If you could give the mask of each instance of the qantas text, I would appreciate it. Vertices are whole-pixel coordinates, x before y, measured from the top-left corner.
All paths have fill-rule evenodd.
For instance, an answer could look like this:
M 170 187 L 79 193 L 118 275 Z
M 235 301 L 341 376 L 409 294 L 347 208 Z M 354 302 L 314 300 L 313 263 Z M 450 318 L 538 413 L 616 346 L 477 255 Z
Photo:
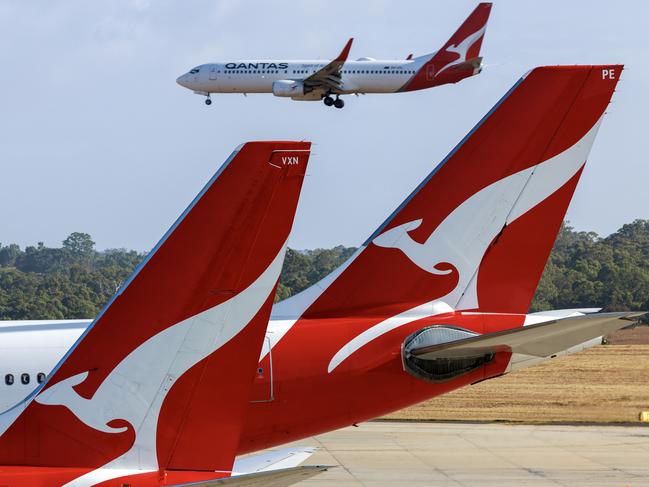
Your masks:
M 280 62 L 282 63 L 274 63 L 261 62 L 257 63 L 227 63 L 225 66 L 226 69 L 288 69 L 288 63 Z

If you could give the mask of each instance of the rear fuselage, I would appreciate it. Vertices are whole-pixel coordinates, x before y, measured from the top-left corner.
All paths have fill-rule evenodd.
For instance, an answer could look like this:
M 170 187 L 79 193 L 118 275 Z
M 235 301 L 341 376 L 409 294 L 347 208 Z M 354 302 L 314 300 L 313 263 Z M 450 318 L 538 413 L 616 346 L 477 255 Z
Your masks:
M 445 324 L 481 333 L 487 333 L 523 325 L 526 321 L 526 315 L 443 312 L 439 314 L 414 314 L 405 324 L 394 318 L 387 320 L 387 332 L 377 334 L 362 344 L 357 340 L 376 320 L 372 317 L 347 317 L 331 319 L 270 320 L 257 372 L 254 381 L 239 450 L 240 454 L 270 447 L 371 419 L 481 380 L 504 373 L 510 365 L 511 353 L 498 353 L 491 362 L 448 381 L 433 383 L 416 378 L 404 370 L 401 349 L 405 339 L 417 330 L 432 324 Z M 82 333 L 89 321 L 10 323 L 0 329 L 0 338 L 4 346 L 0 366 L 2 375 L 28 373 L 33 376 L 29 385 L 19 384 L 19 379 L 12 385 L 2 384 L 1 407 L 4 411 L 19 402 L 37 386 L 35 374 L 44 371 L 49 373 Z
M 504 315 L 464 314 L 451 312 L 435 315 L 413 315 L 407 323 L 401 323 L 397 317 L 387 321 L 383 333 L 377 333 L 364 343 L 358 339 L 377 322 L 374 317 L 315 319 L 302 319 L 293 324 L 291 320 L 271 322 L 266 339 L 272 348 L 260 361 L 240 445 L 240 454 L 285 443 L 378 417 L 469 384 L 502 374 L 509 366 L 511 353 L 499 353 L 490 363 L 447 381 L 435 383 L 416 378 L 404 370 L 401 351 L 404 340 L 417 330 L 432 324 L 445 324 L 483 333 L 524 325 L 525 315 Z

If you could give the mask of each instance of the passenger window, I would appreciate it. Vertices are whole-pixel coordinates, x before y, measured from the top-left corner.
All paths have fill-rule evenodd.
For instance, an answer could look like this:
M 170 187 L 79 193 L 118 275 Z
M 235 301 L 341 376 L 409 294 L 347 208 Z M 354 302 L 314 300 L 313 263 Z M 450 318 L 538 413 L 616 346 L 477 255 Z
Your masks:
M 14 377 L 13 374 L 6 374 L 5 377 L 5 384 L 11 386 L 9 385 L 13 385 L 14 381 Z
M 37 381 L 39 384 L 44 382 L 46 378 L 46 374 L 41 372 L 37 374 Z
M 21 383 L 25 385 L 29 384 L 30 380 L 30 376 L 28 373 L 25 373 L 21 374 Z

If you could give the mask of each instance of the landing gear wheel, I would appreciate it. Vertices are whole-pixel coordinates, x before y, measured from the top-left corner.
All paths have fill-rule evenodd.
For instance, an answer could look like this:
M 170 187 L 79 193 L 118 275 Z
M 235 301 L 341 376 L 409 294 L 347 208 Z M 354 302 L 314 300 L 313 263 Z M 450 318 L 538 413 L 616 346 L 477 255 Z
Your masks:
M 337 98 L 333 103 L 336 108 L 341 109 L 344 107 L 344 103 L 343 99 L 339 98 Z
M 334 104 L 334 100 L 331 96 L 328 96 L 324 97 L 323 101 L 326 106 L 331 106 Z
M 212 102 L 210 98 L 209 97 L 205 100 L 205 104 L 209 106 L 209 104 L 210 106 Z

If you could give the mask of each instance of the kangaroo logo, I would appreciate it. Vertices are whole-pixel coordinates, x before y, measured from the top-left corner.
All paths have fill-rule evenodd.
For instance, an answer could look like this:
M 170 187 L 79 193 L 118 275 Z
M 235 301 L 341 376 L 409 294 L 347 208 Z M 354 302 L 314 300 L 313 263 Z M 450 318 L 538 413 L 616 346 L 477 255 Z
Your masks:
M 136 438 L 130 450 L 102 467 L 110 477 L 116 469 L 133 468 L 158 469 L 156 453 L 157 423 L 165 398 L 175 382 L 193 366 L 219 349 L 247 326 L 267 300 L 279 276 L 283 260 L 285 245 L 268 267 L 250 286 L 228 300 L 165 329 L 144 342 L 123 359 L 106 377 L 90 399 L 82 398 L 73 388 L 88 378 L 89 372 L 80 373 L 56 383 L 37 395 L 34 400 L 41 404 L 49 406 L 64 406 L 80 421 L 89 427 L 99 431 L 115 434 L 127 431 L 129 427 L 112 427 L 108 424 L 119 419 L 129 423 L 136 433 Z M 83 475 L 68 485 L 86 485 Z
M 468 49 L 484 35 L 486 28 L 486 23 L 484 26 L 457 44 L 447 46 L 445 51 L 457 54 L 459 58 L 450 62 L 441 68 L 437 73 L 437 75 L 446 70 L 456 65 L 467 61 L 466 56 L 467 58 Z
M 448 263 L 459 273 L 456 287 L 446 295 L 433 298 L 430 302 L 389 317 L 365 330 L 341 347 L 331 360 L 328 369 L 329 374 L 355 352 L 373 340 L 399 327 L 426 316 L 457 310 L 470 310 L 479 308 L 477 285 L 480 265 L 488 248 L 505 226 L 513 222 L 553 194 L 571 179 L 583 167 L 601 121 L 601 117 L 583 138 L 560 154 L 492 183 L 470 196 L 445 217 L 423 244 L 414 241 L 408 233 L 421 225 L 422 219 L 407 222 L 383 232 L 371 241 L 375 245 L 400 251 L 414 264 L 427 272 L 437 275 L 445 275 L 452 271 L 438 269 L 439 264 Z
M 383 233 L 374 239 L 373 243 L 381 247 L 390 248 L 396 248 L 402 251 L 412 262 L 425 271 L 437 275 L 446 275 L 451 273 L 454 269 L 447 269 L 441 270 L 437 268 L 439 264 L 446 263 L 451 265 L 455 268 L 442 254 L 438 253 L 442 248 L 437 241 L 435 232 L 422 244 L 415 241 L 408 233 L 421 225 L 423 219 L 418 219 L 395 227 Z
M 450 294 L 444 297 L 445 301 L 453 306 L 459 305 L 462 297 L 463 309 L 474 309 L 478 307 L 476 284 L 476 276 L 485 253 L 498 234 L 508 225 L 549 197 L 571 179 L 584 163 L 600 124 L 601 118 L 580 141 L 556 156 L 494 182 L 473 194 L 461 203 L 443 219 L 423 244 L 414 241 L 408 233 L 421 225 L 422 219 L 407 222 L 385 231 L 372 240 L 375 246 L 398 249 L 416 265 L 425 271 L 437 275 L 447 275 L 453 270 L 439 270 L 439 264 L 446 263 L 452 265 L 459 274 L 457 288 Z
M 36 399 L 37 402 L 44 405 L 61 405 L 67 408 L 82 422 L 93 429 L 107 433 L 119 433 L 127 431 L 129 427 L 114 428 L 108 425 L 105 419 L 102 419 L 97 415 L 98 411 L 92 406 L 96 399 L 86 399 L 78 395 L 72 388 L 80 384 L 88 377 L 88 372 L 84 372 L 68 378 L 56 384 L 40 395 Z M 108 420 L 110 423 L 113 419 Z

